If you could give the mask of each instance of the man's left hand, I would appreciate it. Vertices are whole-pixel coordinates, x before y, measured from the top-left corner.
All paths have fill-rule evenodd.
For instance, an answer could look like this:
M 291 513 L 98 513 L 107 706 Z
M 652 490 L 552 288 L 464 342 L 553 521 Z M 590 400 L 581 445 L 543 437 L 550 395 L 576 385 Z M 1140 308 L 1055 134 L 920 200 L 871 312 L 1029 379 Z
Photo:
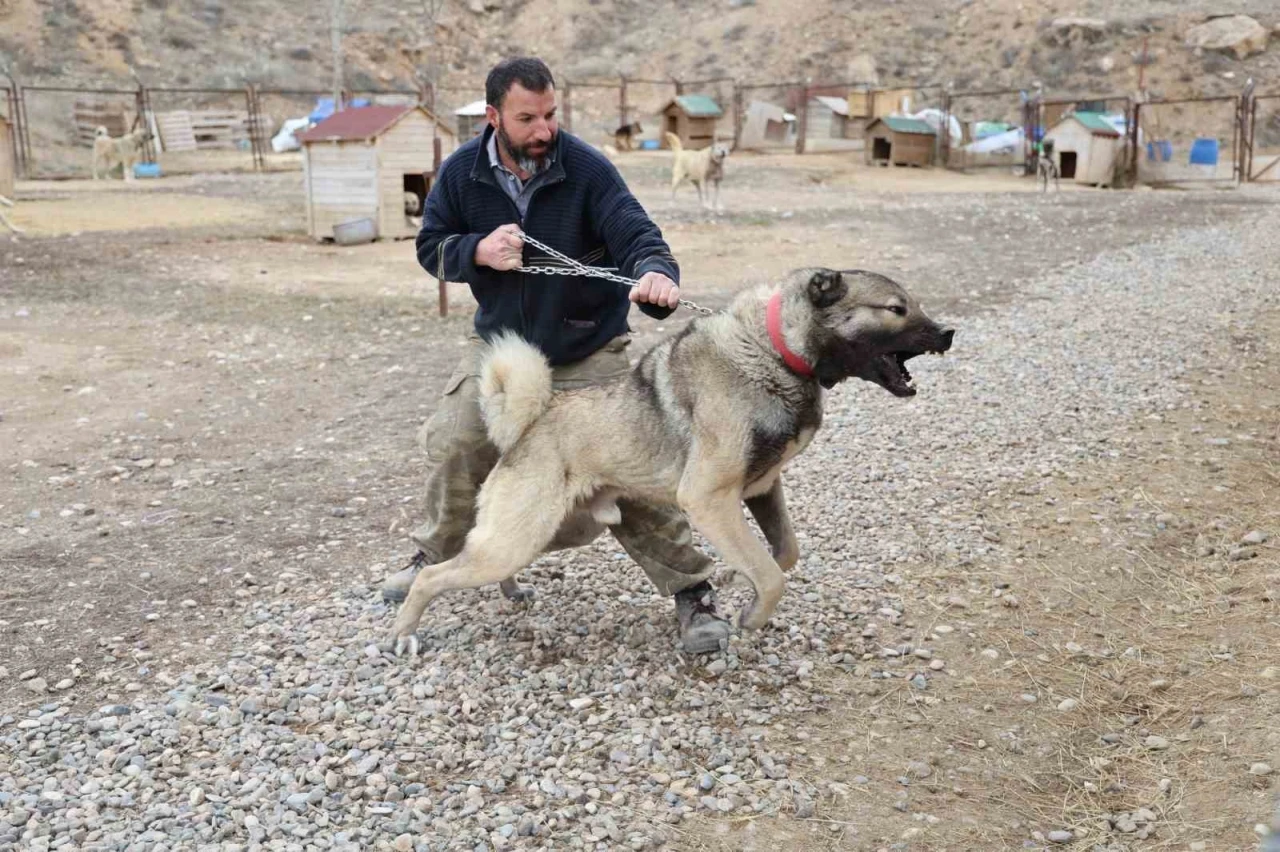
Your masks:
M 629 296 L 631 301 L 637 303 L 648 303 L 664 307 L 673 308 L 677 307 L 680 295 L 679 286 L 667 276 L 659 272 L 649 272 L 640 278 L 636 286 L 632 288 Z

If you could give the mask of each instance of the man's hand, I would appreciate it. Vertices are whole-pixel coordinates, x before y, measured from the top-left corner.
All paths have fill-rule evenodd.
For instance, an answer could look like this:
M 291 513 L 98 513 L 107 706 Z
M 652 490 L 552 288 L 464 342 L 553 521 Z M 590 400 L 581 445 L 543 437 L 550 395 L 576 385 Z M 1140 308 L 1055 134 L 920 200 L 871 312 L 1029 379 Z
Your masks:
M 649 272 L 640 278 L 636 286 L 632 288 L 629 296 L 631 301 L 637 303 L 648 303 L 664 307 L 674 308 L 678 306 L 679 296 L 679 286 L 667 276 L 659 272 Z
M 477 266 L 486 266 L 502 272 L 522 267 L 522 253 L 523 241 L 520 235 L 520 227 L 514 223 L 499 227 L 480 241 L 477 245 L 474 258 Z

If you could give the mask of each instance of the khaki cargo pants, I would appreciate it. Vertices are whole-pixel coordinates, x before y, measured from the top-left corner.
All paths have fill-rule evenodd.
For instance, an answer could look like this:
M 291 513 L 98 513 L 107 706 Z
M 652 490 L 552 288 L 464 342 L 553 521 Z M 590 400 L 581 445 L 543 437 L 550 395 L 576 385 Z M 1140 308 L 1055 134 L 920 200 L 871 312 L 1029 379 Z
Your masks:
M 417 436 L 429 462 L 425 507 L 426 521 L 409 536 L 433 565 L 459 554 L 475 521 L 476 499 L 482 484 L 499 459 L 498 449 L 488 440 L 479 404 L 479 365 L 484 345 L 473 333 L 437 409 Z M 690 527 L 680 511 L 619 499 L 621 523 L 609 529 L 663 595 L 673 595 L 710 577 L 715 567 L 709 558 L 693 545 Z M 626 350 L 631 341 L 629 335 L 621 335 L 584 360 L 553 368 L 553 386 L 557 391 L 601 384 L 620 377 L 630 369 Z M 589 544 L 603 532 L 604 527 L 584 513 L 568 520 L 546 550 L 551 551 Z

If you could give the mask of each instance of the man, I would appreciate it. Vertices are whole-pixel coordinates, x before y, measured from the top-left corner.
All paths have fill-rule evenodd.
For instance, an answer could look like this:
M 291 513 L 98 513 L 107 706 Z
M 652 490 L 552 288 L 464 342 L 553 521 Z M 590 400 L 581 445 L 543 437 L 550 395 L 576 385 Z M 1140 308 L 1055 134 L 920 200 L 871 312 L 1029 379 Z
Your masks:
M 407 567 L 388 578 L 382 590 L 386 600 L 403 601 L 418 569 L 456 556 L 475 522 L 475 496 L 499 458 L 485 431 L 479 405 L 478 380 L 482 341 L 504 330 L 513 330 L 540 348 L 552 363 L 555 389 L 577 388 L 617 379 L 629 371 L 627 314 L 632 301 L 657 320 L 669 316 L 679 302 L 678 267 L 659 231 L 608 160 L 576 137 L 558 131 L 553 77 L 544 63 L 535 58 L 516 58 L 495 65 L 485 82 L 488 126 L 481 136 L 463 145 L 446 160 L 427 199 L 417 250 L 420 264 L 437 279 L 467 282 L 478 303 L 475 331 L 436 411 L 419 436 L 429 462 L 425 523 L 410 535 L 419 550 Z M 711 561 L 693 546 L 689 526 L 680 513 L 621 500 L 621 520 L 609 529 L 661 592 L 674 595 L 681 640 L 687 651 L 701 653 L 718 649 L 730 633 L 730 624 L 716 613 Z M 584 263 L 617 268 L 622 275 L 640 280 L 635 289 L 602 280 L 520 273 L 525 261 L 522 232 Z M 586 516 L 562 529 L 550 549 L 588 544 L 603 528 Z M 533 592 L 510 582 L 501 589 L 510 598 L 525 598 Z

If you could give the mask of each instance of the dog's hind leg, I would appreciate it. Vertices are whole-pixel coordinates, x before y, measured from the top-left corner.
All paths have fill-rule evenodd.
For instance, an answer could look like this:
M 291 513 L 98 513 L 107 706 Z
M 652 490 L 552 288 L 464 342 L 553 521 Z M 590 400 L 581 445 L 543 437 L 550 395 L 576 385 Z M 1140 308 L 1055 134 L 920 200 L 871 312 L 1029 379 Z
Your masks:
M 417 654 L 418 644 L 415 634 L 423 613 L 433 599 L 444 592 L 498 583 L 504 594 L 519 593 L 520 588 L 512 578 L 538 556 L 552 539 L 572 504 L 564 484 L 563 470 L 539 470 L 535 463 L 504 467 L 500 464 L 490 475 L 479 495 L 476 524 L 468 535 L 462 551 L 454 559 L 422 569 L 415 579 L 395 621 L 391 636 L 396 655 Z
M 789 571 L 797 563 L 799 556 L 798 544 L 785 503 L 780 475 L 774 482 L 769 491 L 757 496 L 745 500 L 747 507 L 757 522 L 769 543 L 774 559 L 783 572 Z

